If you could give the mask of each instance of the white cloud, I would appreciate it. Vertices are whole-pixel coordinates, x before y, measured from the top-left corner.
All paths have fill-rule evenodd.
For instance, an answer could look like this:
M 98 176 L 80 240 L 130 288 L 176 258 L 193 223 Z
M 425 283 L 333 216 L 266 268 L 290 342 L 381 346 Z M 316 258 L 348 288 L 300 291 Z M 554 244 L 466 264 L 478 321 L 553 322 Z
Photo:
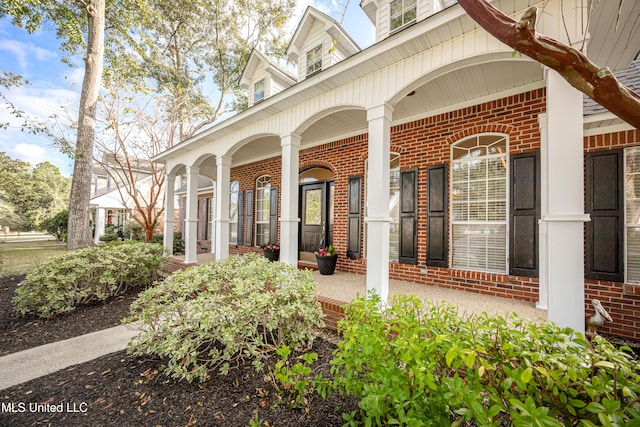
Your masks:
M 37 46 L 31 43 L 26 43 L 16 40 L 6 39 L 4 40 L 0 40 L 0 50 L 3 51 L 8 52 L 18 64 L 20 68 L 24 71 L 28 70 L 32 58 L 39 62 L 46 61 L 57 57 L 57 53 Z

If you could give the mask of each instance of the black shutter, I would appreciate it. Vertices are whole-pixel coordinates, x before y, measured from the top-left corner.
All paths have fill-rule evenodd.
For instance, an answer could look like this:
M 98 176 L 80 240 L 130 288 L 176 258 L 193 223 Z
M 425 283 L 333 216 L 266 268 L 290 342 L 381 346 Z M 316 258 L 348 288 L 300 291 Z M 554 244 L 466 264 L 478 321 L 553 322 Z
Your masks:
M 246 190 L 246 231 L 244 236 L 245 238 L 245 246 L 252 246 L 253 222 L 253 215 L 254 207 L 253 209 L 254 191 L 252 190 Z
M 270 208 L 269 231 L 269 242 L 274 243 L 278 242 L 277 230 L 278 220 L 278 187 L 270 187 Z
M 528 277 L 538 277 L 538 263 L 539 244 L 538 221 L 540 217 L 540 157 L 539 150 L 527 153 L 511 155 L 511 161 L 510 230 L 509 263 L 509 274 Z
M 347 256 L 352 259 L 357 259 L 361 257 L 361 221 L 362 193 L 362 176 L 355 176 L 348 179 L 348 213 L 347 236 Z
M 593 279 L 620 282 L 624 282 L 623 247 L 624 225 L 624 195 L 623 184 L 624 180 L 623 151 L 619 150 L 586 153 L 586 210 L 592 219 L 586 225 L 586 256 L 585 277 Z
M 428 167 L 427 172 L 427 249 L 426 266 L 447 267 L 448 245 L 448 206 L 448 164 L 442 164 Z
M 237 207 L 237 239 L 236 241 L 238 245 L 242 244 L 244 240 L 243 228 L 244 222 L 244 193 L 241 191 L 238 192 Z
M 418 169 L 405 170 L 400 172 L 400 207 L 399 230 L 399 263 L 417 264 L 417 240 L 418 186 Z

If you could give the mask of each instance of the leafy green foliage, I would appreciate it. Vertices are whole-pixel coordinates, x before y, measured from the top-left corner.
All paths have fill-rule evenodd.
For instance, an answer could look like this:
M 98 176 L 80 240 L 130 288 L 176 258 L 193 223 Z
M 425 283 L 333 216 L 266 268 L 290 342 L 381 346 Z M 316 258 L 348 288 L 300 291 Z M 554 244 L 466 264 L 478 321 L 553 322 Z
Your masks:
M 501 418 L 509 417 L 514 426 L 611 425 L 640 426 L 640 364 L 628 354 L 616 349 L 604 339 L 597 337 L 591 349 L 580 333 L 548 323 L 538 323 L 513 317 L 507 319 L 483 315 L 463 320 L 450 305 L 426 305 L 414 296 L 399 296 L 383 311 L 379 310 L 380 299 L 375 297 L 369 300 L 357 299 L 346 310 L 346 316 L 339 324 L 343 336 L 332 361 L 333 380 L 329 389 L 360 398 L 360 414 L 366 425 L 456 425 L 471 420 L 480 426 L 501 426 Z M 352 423 L 356 414 L 347 414 L 345 421 Z
M 28 163 L 17 159 L 13 159 L 4 153 L 0 152 L 0 201 L 5 207 L 0 210 L 0 224 L 7 225 L 20 230 L 27 230 L 36 228 L 42 221 L 65 208 L 69 195 L 70 179 L 61 175 L 57 167 L 48 162 L 42 162 L 33 167 Z
M 180 254 L 184 253 L 184 241 L 182 238 L 182 232 L 178 231 L 174 231 L 173 236 L 173 254 Z M 164 235 L 160 234 L 154 234 L 152 241 L 156 243 L 163 244 L 164 240 Z
M 41 222 L 40 227 L 45 231 L 51 234 L 56 236 L 58 240 L 63 240 L 63 236 L 66 235 L 67 230 L 68 214 L 68 210 L 64 209 L 56 214 L 54 217 L 48 218 Z
M 130 343 L 129 351 L 137 355 L 154 354 L 167 359 L 166 374 L 178 379 L 204 381 L 211 370 L 216 369 L 225 375 L 233 364 L 250 359 L 257 370 L 263 369 L 265 358 L 284 345 L 294 348 L 310 345 L 314 336 L 311 328 L 323 326 L 321 308 L 316 299 L 315 284 L 309 272 L 304 272 L 283 263 L 273 262 L 255 254 L 249 254 L 176 272 L 159 285 L 144 291 L 131 307 L 132 316 L 127 321 L 138 321 L 144 331 Z
M 71 311 L 77 306 L 103 300 L 123 293 L 131 287 L 143 287 L 151 285 L 159 276 L 164 260 L 162 247 L 157 244 L 130 244 L 108 245 L 67 252 L 53 258 L 31 271 L 17 288 L 15 297 L 16 309 L 20 314 L 33 313 L 41 317 L 51 317 Z
M 307 396 L 313 391 L 312 382 L 312 371 L 311 367 L 318 357 L 316 353 L 310 352 L 305 352 L 299 357 L 302 362 L 292 363 L 291 358 L 291 350 L 286 344 L 275 351 L 280 358 L 276 363 L 274 369 L 271 373 L 274 385 L 281 395 L 291 396 L 290 405 L 293 407 L 304 407 L 307 403 Z M 322 379 L 319 376 L 318 380 Z

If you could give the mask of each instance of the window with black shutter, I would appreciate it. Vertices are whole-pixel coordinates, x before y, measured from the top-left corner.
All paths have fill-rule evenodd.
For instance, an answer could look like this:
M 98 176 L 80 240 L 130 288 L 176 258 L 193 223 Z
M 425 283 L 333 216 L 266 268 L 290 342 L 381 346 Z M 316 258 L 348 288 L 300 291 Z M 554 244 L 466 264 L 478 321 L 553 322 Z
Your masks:
M 270 187 L 270 201 L 269 230 L 269 239 L 271 243 L 277 243 L 278 241 L 277 227 L 278 221 L 277 222 L 278 206 L 278 187 Z
M 405 170 L 400 172 L 400 191 L 399 240 L 399 263 L 417 264 L 417 240 L 418 186 L 418 169 Z
M 247 247 L 252 245 L 253 225 L 253 213 L 254 209 L 253 205 L 254 195 L 254 190 L 246 190 L 246 213 L 245 236 L 244 243 Z
M 512 155 L 510 171 L 511 176 L 510 223 L 509 274 L 528 277 L 538 277 L 538 249 L 539 243 L 538 234 L 538 221 L 540 217 L 540 158 L 539 151 Z
M 624 266 L 623 245 L 624 227 L 623 154 L 622 150 L 611 150 L 586 154 L 586 211 L 590 216 L 591 220 L 586 223 L 586 254 L 585 277 L 593 279 L 620 282 L 624 282 Z
M 426 266 L 447 267 L 448 245 L 448 226 L 447 222 L 448 200 L 448 164 L 443 164 L 428 167 L 427 172 L 427 251 Z
M 352 259 L 357 259 L 361 257 L 361 219 L 362 197 L 362 176 L 355 176 L 348 179 L 348 215 L 347 238 L 347 256 Z

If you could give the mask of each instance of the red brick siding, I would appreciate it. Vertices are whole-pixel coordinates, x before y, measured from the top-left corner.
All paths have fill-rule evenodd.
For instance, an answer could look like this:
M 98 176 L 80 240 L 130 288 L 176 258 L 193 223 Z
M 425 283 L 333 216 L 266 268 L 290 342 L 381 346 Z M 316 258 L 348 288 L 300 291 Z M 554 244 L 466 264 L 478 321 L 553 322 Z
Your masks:
M 585 302 L 587 317 L 594 314 L 590 300 L 594 298 L 599 299 L 604 307 L 613 318 L 615 322 L 608 322 L 598 331 L 618 336 L 626 336 L 640 341 L 640 285 L 627 284 L 586 279 L 585 284 Z M 640 144 L 640 130 L 634 130 L 584 137 L 584 152 L 591 152 L 624 148 Z

